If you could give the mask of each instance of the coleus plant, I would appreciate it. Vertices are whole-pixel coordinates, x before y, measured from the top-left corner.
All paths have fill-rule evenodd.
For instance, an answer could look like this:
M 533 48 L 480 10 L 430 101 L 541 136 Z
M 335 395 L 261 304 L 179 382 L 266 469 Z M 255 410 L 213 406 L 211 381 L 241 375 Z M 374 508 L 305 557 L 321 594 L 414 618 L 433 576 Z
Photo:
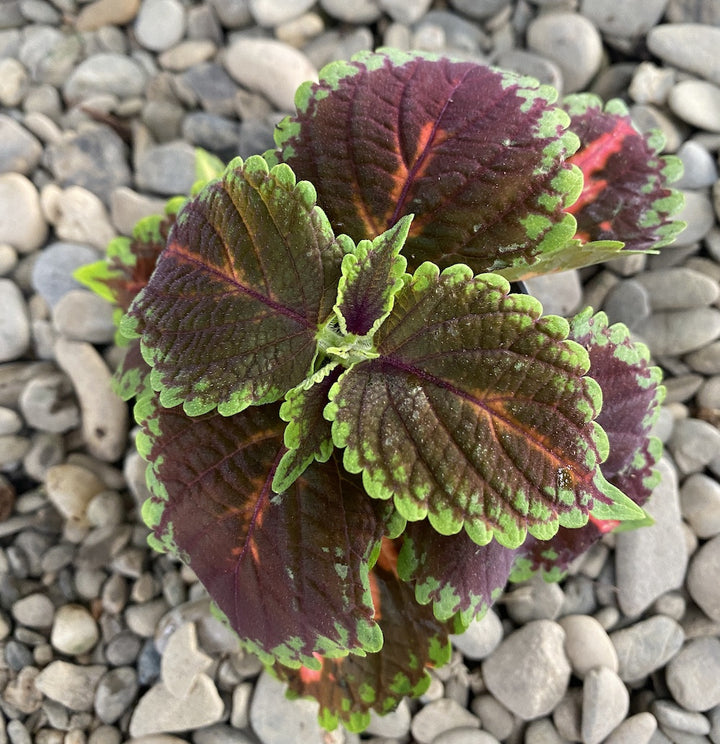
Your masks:
M 296 694 L 316 697 L 323 725 L 362 730 L 373 711 L 385 714 L 406 695 L 421 695 L 429 683 L 428 669 L 450 659 L 450 634 L 461 632 L 495 600 L 507 582 L 540 572 L 553 579 L 605 532 L 648 523 L 641 506 L 651 493 L 660 447 L 649 433 L 663 395 L 659 371 L 625 327 L 588 308 L 570 320 L 545 314 L 535 297 L 511 290 L 510 282 L 670 243 L 682 224 L 672 219 L 682 200 L 668 185 L 680 172 L 677 159 L 658 155 L 662 142 L 637 132 L 622 104 L 576 94 L 558 102 L 556 90 L 510 72 L 447 58 L 385 50 L 329 65 L 296 93 L 297 111 L 277 127 L 275 150 L 221 167 L 209 157 L 199 159 L 206 174 L 190 199 L 171 200 L 166 214 L 141 221 L 132 236 L 111 243 L 108 259 L 81 271 L 83 281 L 110 298 L 124 312 L 117 339 L 129 348 L 116 377 L 123 398 L 136 398 L 139 451 L 147 461 L 151 496 L 142 508 L 153 546 L 177 556 L 192 567 L 237 635 Z

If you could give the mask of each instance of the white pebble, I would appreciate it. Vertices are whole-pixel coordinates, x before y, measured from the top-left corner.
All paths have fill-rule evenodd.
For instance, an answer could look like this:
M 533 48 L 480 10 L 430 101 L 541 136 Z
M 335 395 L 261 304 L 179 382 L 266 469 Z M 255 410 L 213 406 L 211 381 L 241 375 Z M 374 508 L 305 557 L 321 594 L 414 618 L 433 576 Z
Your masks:
M 48 228 L 41 211 L 38 191 L 32 182 L 20 173 L 0 173 L 0 243 L 7 243 L 21 253 L 29 253 L 40 247 L 47 236 Z
M 64 654 L 73 656 L 86 653 L 92 649 L 98 641 L 99 633 L 97 624 L 86 608 L 81 605 L 70 604 L 60 607 L 56 612 L 51 632 L 50 641 L 54 648 Z

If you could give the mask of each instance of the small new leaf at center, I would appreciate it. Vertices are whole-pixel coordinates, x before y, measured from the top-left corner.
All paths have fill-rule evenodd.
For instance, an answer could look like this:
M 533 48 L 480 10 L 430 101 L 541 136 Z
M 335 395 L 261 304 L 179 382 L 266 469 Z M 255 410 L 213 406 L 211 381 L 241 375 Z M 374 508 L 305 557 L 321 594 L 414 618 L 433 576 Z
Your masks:
M 337 237 L 345 252 L 341 268 L 342 274 L 339 282 L 337 302 L 334 308 L 342 333 L 358 336 L 372 335 L 392 308 L 394 295 L 403 287 L 403 275 L 408 262 L 400 253 L 409 232 L 412 215 L 408 215 L 372 241 L 362 239 L 355 248 L 351 239 L 344 235 Z

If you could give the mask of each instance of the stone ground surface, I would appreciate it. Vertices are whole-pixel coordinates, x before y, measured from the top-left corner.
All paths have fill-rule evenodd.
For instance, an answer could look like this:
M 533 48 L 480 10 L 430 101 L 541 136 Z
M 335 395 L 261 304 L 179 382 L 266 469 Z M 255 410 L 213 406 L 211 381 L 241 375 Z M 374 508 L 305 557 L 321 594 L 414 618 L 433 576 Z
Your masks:
M 720 187 L 717 159 L 720 142 L 720 3 L 714 0 L 319 0 L 1 0 L 0 5 L 0 659 L 0 743 L 144 744 L 316 744 L 368 740 L 380 744 L 562 744 L 691 744 L 720 743 L 720 275 Z M 599 543 L 562 584 L 533 583 L 511 587 L 492 612 L 458 641 L 454 663 L 436 673 L 427 695 L 374 722 L 368 735 L 320 732 L 311 703 L 287 703 L 281 689 L 209 614 L 207 598 L 189 570 L 149 550 L 137 507 L 145 497 L 142 463 L 133 451 L 128 411 L 109 392 L 113 329 L 110 307 L 78 286 L 71 271 L 101 255 L 106 242 L 193 181 L 193 145 L 211 149 L 224 158 L 261 152 L 271 144 L 272 125 L 291 107 L 293 90 L 325 63 L 380 44 L 449 52 L 534 74 L 568 92 L 587 88 L 626 100 L 640 129 L 661 128 L 670 151 L 684 160 L 687 230 L 676 244 L 649 258 L 629 256 L 601 268 L 556 277 L 535 289 L 553 310 L 570 312 L 587 303 L 628 324 L 648 345 L 667 374 L 668 397 L 656 430 L 666 444 L 661 483 L 649 504 L 656 526 Z

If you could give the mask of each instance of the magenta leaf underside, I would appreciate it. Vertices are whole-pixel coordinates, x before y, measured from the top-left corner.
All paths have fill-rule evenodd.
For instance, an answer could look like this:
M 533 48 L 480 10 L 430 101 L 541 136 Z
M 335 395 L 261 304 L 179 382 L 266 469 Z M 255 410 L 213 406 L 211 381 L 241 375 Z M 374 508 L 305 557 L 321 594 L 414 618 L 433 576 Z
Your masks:
M 302 86 L 296 98 L 298 112 L 277 128 L 278 158 L 316 186 L 319 200 L 334 226 L 355 240 L 372 239 L 396 223 L 403 215 L 415 215 L 404 252 L 412 271 L 427 259 L 445 267 L 461 260 L 477 272 L 531 262 L 537 254 L 555 248 L 573 237 L 576 223 L 563 209 L 581 190 L 580 173 L 566 165 L 563 159 L 577 148 L 577 137 L 564 130 L 570 121 L 563 110 L 552 105 L 557 92 L 530 79 L 473 63 L 390 51 L 357 54 L 351 62 L 336 63 L 321 70 L 320 83 Z
M 227 167 L 222 179 L 211 183 L 181 211 L 149 284 L 135 300 L 121 328 L 126 335 L 142 335 L 143 354 L 153 369 L 150 379 L 164 406 L 171 407 L 182 403 L 186 412 L 194 416 L 216 408 L 226 416 L 249 406 L 277 400 L 307 377 L 316 355 L 316 329 L 333 310 L 342 254 L 323 212 L 315 206 L 315 192 L 310 184 L 297 182 L 287 166 L 278 166 L 270 172 L 264 160 L 256 155 L 244 163 L 238 158 Z
M 149 463 L 149 482 L 153 493 L 142 513 L 153 533 L 153 544 L 182 558 L 193 569 L 242 641 L 266 662 L 278 661 L 290 666 L 317 665 L 316 654 L 332 657 L 378 650 L 383 639 L 375 622 L 368 573 L 373 554 L 378 550 L 385 525 L 376 506 L 333 460 L 311 464 L 286 492 L 276 494 L 270 489 L 275 468 L 285 450 L 278 404 L 253 407 L 227 418 L 215 413 L 189 418 L 179 406 L 171 409 L 160 407 L 155 398 L 145 398 L 137 405 L 143 431 L 137 447 Z

